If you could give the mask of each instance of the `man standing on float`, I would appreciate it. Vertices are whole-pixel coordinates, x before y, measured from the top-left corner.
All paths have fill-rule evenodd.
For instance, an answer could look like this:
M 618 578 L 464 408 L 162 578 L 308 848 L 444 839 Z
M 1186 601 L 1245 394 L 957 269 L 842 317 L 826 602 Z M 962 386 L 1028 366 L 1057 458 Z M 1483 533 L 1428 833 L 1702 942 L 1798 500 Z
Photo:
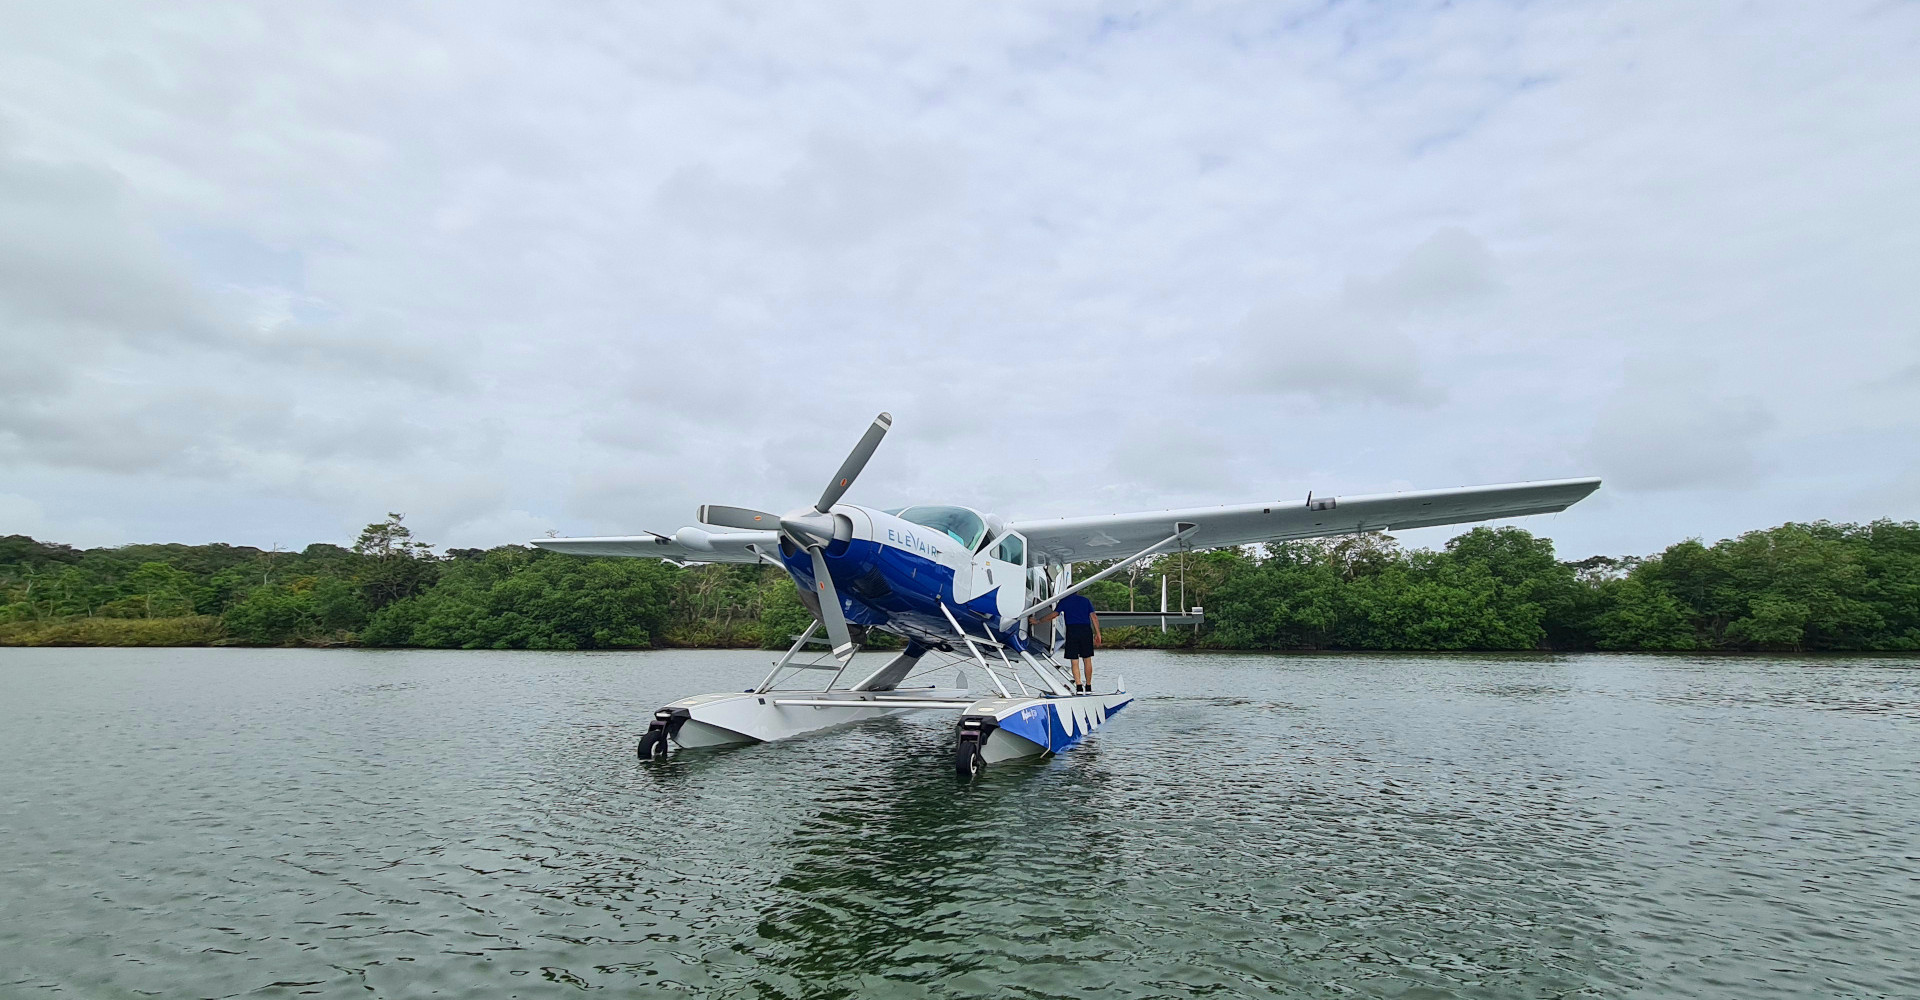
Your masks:
M 1061 600 L 1056 607 L 1056 613 L 1065 619 L 1065 655 L 1071 663 L 1075 693 L 1084 694 L 1092 692 L 1092 660 L 1095 648 L 1101 641 L 1098 616 L 1091 601 L 1082 594 L 1076 593 Z

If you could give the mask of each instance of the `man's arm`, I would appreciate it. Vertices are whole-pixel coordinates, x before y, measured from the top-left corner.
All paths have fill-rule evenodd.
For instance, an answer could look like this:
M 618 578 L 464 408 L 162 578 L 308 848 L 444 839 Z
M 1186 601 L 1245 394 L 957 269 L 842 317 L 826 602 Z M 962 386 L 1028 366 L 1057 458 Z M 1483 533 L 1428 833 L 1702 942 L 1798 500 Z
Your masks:
M 1098 612 L 1090 612 L 1090 620 L 1093 631 L 1094 646 L 1102 646 L 1102 642 Z

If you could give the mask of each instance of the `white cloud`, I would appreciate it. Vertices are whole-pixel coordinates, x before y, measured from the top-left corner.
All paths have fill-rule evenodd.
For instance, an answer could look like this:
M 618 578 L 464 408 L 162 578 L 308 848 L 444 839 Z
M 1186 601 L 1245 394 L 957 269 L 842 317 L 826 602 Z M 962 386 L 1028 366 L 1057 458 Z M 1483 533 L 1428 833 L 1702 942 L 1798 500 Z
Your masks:
M 170 259 L 160 240 L 138 219 L 123 181 L 108 170 L 76 164 L 38 161 L 0 145 L 0 304 L 6 309 L 9 347 L 23 348 L 27 324 L 36 324 L 38 336 L 68 338 L 68 346 L 79 346 L 88 335 L 103 329 L 132 336 L 176 335 L 205 328 L 207 319 L 181 270 Z
M 1619 489 L 1666 489 L 1658 520 L 1631 506 L 1577 508 L 1551 522 L 1566 551 L 1632 551 L 1805 515 L 1842 485 L 1920 517 L 1893 480 L 1920 428 L 1908 380 L 1920 295 L 1911 279 L 1920 78 L 1911 5 L 1467 4 L 1114 8 L 1107 5 L 524 8 L 140 8 L 80 2 L 0 11 L 0 477 L 47 512 L 49 531 L 266 543 L 335 538 L 395 508 L 432 539 L 514 541 L 547 512 L 569 532 L 675 528 L 701 500 L 774 506 L 806 502 L 878 409 L 900 422 L 858 491 L 875 502 L 951 498 L 1022 516 L 1159 505 L 1607 472 Z M 1613 395 L 1629 358 L 1712 357 L 1716 373 L 1691 392 L 1636 375 Z
M 1252 391 L 1294 393 L 1326 403 L 1373 402 L 1431 408 L 1444 400 L 1444 392 L 1423 372 L 1418 345 L 1406 332 L 1381 319 L 1326 305 L 1263 306 L 1247 319 L 1241 346 L 1220 359 L 1230 385 Z
M 1442 228 L 1409 252 L 1393 269 L 1378 278 L 1355 277 L 1348 280 L 1345 297 L 1349 305 L 1359 309 L 1382 312 L 1394 316 L 1448 309 L 1488 294 L 1499 288 L 1492 255 L 1481 241 L 1457 225 Z
M 1752 486 L 1764 472 L 1755 447 L 1775 421 L 1761 399 L 1750 395 L 1726 394 L 1718 387 L 1714 365 L 1667 357 L 1658 361 L 1637 361 L 1629 365 L 1626 382 L 1601 411 L 1589 448 L 1600 472 L 1616 485 L 1630 490 L 1739 489 Z
M 1190 426 L 1176 420 L 1148 422 L 1127 432 L 1112 448 L 1110 476 L 1113 482 L 1143 487 L 1136 503 L 1188 493 L 1198 484 L 1218 485 L 1230 489 L 1246 489 L 1236 466 L 1251 456 L 1236 455 L 1204 427 Z
M 521 542 L 542 537 L 558 526 L 553 519 L 522 510 L 494 511 L 453 525 L 446 529 L 445 538 L 437 543 L 442 548 L 467 547 L 487 548 L 500 544 L 504 538 Z
M 42 505 L 27 497 L 11 493 L 0 493 L 0 535 L 25 535 L 43 541 L 61 542 L 83 548 L 99 545 L 119 544 L 122 540 L 123 530 L 98 518 L 50 517 Z
M 1252 392 L 1291 393 L 1331 406 L 1362 401 L 1429 409 L 1445 401 L 1446 394 L 1423 367 L 1421 348 L 1412 333 L 1433 319 L 1486 296 L 1498 288 L 1492 256 L 1480 241 L 1459 227 L 1444 227 L 1420 243 L 1381 276 L 1349 275 L 1339 299 L 1277 302 L 1257 307 L 1244 323 L 1240 341 L 1219 357 L 1209 379 Z
M 661 214 L 707 239 L 727 235 L 786 238 L 806 247 L 837 247 L 861 243 L 884 230 L 917 224 L 941 201 L 953 198 L 956 171 L 951 152 L 944 156 L 926 144 L 907 142 L 875 143 L 843 135 L 816 133 L 807 137 L 799 159 L 768 182 L 724 179 L 714 167 L 703 162 L 678 169 L 659 186 L 655 195 Z

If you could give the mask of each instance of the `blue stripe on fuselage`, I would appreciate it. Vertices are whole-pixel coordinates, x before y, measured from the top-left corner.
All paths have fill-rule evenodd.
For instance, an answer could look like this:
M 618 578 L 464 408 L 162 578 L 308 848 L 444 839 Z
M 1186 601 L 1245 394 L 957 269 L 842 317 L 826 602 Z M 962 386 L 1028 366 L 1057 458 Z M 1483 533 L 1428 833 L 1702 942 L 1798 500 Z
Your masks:
M 830 547 L 825 559 L 849 623 L 884 628 L 912 637 L 931 638 L 952 637 L 952 628 L 939 606 L 944 603 L 967 630 L 995 636 L 1000 642 L 1012 644 L 1013 636 L 993 630 L 998 620 L 997 593 L 993 590 L 961 606 L 955 598 L 953 568 L 898 546 L 857 538 L 845 544 L 844 550 L 836 554 Z M 815 590 L 811 557 L 803 551 L 782 555 L 782 563 L 800 588 Z

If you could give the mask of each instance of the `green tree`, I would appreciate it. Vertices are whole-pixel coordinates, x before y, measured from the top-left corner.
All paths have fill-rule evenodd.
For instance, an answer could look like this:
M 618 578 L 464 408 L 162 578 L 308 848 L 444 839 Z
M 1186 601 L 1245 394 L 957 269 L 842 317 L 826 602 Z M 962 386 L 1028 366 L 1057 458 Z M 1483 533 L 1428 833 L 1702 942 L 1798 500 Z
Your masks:
M 1277 544 L 1259 549 L 1166 554 L 1089 591 L 1102 610 L 1158 609 L 1160 576 L 1186 580 L 1187 605 L 1205 605 L 1209 621 L 1196 643 L 1217 648 L 1555 649 L 1920 650 L 1920 524 L 1882 520 L 1870 524 L 1790 523 L 1707 545 L 1690 539 L 1649 557 L 1594 557 L 1571 565 L 1556 562 L 1550 541 L 1510 527 L 1463 532 L 1440 551 L 1405 551 L 1389 536 L 1372 534 Z M 612 648 L 656 644 L 785 646 L 810 620 L 784 571 L 770 566 L 711 565 L 681 570 L 647 560 L 576 559 L 515 547 L 454 551 L 442 561 L 394 515 L 364 531 L 353 550 L 325 543 L 290 552 L 229 545 L 137 545 L 81 550 L 14 535 L 0 538 L 0 641 L 112 643 L 214 641 L 224 631 L 232 641 L 273 644 L 358 641 L 378 645 Z M 1115 630 L 1115 644 L 1192 643 L 1192 631 Z M 1082 579 L 1105 564 L 1079 565 Z
M 1773 595 L 1763 595 L 1751 600 L 1748 614 L 1732 622 L 1726 630 L 1726 637 L 1736 642 L 1762 649 L 1799 650 L 1805 637 L 1810 610 L 1806 604 Z
M 803 633 L 815 619 L 801 602 L 793 584 L 782 573 L 780 578 L 766 587 L 759 621 L 763 648 L 778 649 L 791 645 L 793 637 Z
M 411 530 L 403 524 L 405 514 L 389 512 L 386 521 L 369 524 L 361 533 L 353 548 L 353 552 L 369 560 L 362 572 L 362 590 L 368 608 L 377 610 L 395 602 L 418 595 L 433 585 L 439 575 L 439 566 L 433 554 L 431 544 L 414 539 Z
M 125 578 L 122 588 L 129 595 L 121 600 L 129 610 L 138 609 L 138 615 L 127 614 L 122 617 L 175 617 L 194 613 L 194 593 L 198 589 L 191 575 L 164 562 L 145 562 Z
M 362 638 L 369 643 L 452 648 L 584 649 L 649 647 L 665 624 L 679 570 L 652 559 L 578 559 L 510 546 L 490 551 L 484 559 L 456 561 L 432 590 L 396 601 L 374 613 Z
M 1673 595 L 1657 580 L 1630 577 L 1626 579 L 1604 581 L 1599 586 L 1598 613 L 1593 617 L 1590 627 L 1591 643 L 1604 650 L 1692 650 L 1697 644 L 1690 609 Z
M 371 613 L 361 589 L 351 580 L 335 576 L 319 578 L 311 588 L 312 603 L 317 623 L 322 630 L 334 633 L 353 633 L 365 625 Z
M 1348 595 L 1352 612 L 1341 639 L 1350 648 L 1395 649 L 1531 649 L 1540 641 L 1542 610 L 1536 603 L 1503 604 L 1497 579 L 1485 564 L 1428 553 L 1415 553 L 1404 568 L 1397 566 L 1352 583 Z
M 281 585 L 259 587 L 222 616 L 228 637 L 241 643 L 253 645 L 290 645 L 317 635 L 322 627 L 312 590 L 296 591 Z
M 1205 606 L 1210 628 L 1207 644 L 1224 648 L 1268 649 L 1326 648 L 1335 642 L 1334 636 L 1347 610 L 1343 568 L 1327 556 L 1327 549 L 1308 543 L 1289 542 L 1270 546 L 1264 558 L 1237 566 L 1208 597 Z

